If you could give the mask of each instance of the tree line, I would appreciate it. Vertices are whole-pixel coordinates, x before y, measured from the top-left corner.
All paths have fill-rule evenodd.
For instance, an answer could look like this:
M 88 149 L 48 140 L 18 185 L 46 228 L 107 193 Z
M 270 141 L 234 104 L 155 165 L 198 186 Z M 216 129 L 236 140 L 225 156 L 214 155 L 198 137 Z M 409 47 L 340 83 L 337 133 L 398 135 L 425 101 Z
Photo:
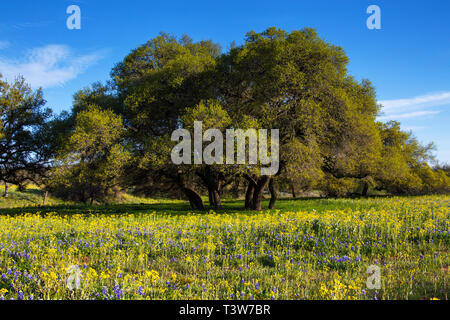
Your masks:
M 214 41 L 194 41 L 186 35 L 180 38 L 163 33 L 133 50 L 112 69 L 110 79 L 105 84 L 96 83 L 75 93 L 71 110 L 55 116 L 46 106 L 41 90 L 32 90 L 21 76 L 11 83 L 0 79 L 0 181 L 21 186 L 30 181 L 40 186 L 45 191 L 65 199 L 89 203 L 108 201 L 119 196 L 123 192 L 180 196 L 188 200 L 194 209 L 206 210 L 202 195 L 208 195 L 210 207 L 221 208 L 223 195 L 245 196 L 245 208 L 261 211 L 265 189 L 270 193 L 270 208 L 274 208 L 279 190 L 288 190 L 294 194 L 310 190 L 319 190 L 323 196 L 340 197 L 357 193 L 364 196 L 373 190 L 383 190 L 391 194 L 449 193 L 449 166 L 432 166 L 434 144 L 421 145 L 411 133 L 402 131 L 397 121 L 383 123 L 376 120 L 382 109 L 377 103 L 375 87 L 367 80 L 358 81 L 347 72 L 348 58 L 342 48 L 326 42 L 311 28 L 289 32 L 271 27 L 263 32 L 248 32 L 242 45 L 232 44 L 225 53 Z M 169 156 L 175 144 L 171 139 L 172 131 L 182 128 L 192 131 L 194 121 L 202 121 L 204 130 L 214 128 L 223 131 L 230 128 L 279 129 L 280 168 L 274 177 L 261 175 L 260 165 L 221 165 L 211 164 L 175 165 Z

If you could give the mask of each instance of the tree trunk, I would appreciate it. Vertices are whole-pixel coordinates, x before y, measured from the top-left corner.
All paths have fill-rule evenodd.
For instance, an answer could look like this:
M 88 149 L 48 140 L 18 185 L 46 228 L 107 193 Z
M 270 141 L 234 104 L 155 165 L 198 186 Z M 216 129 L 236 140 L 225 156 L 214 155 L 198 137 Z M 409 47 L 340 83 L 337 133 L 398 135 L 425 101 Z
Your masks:
M 182 170 L 179 170 L 175 179 L 177 184 L 188 199 L 190 203 L 192 209 L 198 210 L 202 210 L 202 211 L 206 210 L 202 199 L 200 195 L 194 190 L 186 185 L 184 178 L 184 174 L 183 174 Z
M 253 204 L 253 197 L 255 188 L 255 184 L 251 181 L 249 181 L 246 193 L 245 202 L 245 209 L 251 209 Z
M 269 192 L 270 190 L 271 197 L 269 205 L 269 209 L 273 209 L 275 205 L 275 203 L 277 199 L 277 191 L 275 185 L 274 179 L 272 178 L 271 177 L 269 184 Z
M 295 189 L 293 184 L 290 184 L 292 196 L 294 198 L 296 198 L 296 194 Z
M 208 190 L 209 202 L 211 207 L 215 209 L 221 209 L 222 207 L 220 193 L 216 188 L 209 186 Z
M 263 176 L 258 180 L 254 191 L 253 200 L 253 204 L 252 209 L 258 211 L 262 211 L 262 209 L 261 202 L 262 204 L 263 193 L 270 179 L 271 178 L 267 176 Z
M 7 198 L 9 197 L 9 190 L 10 186 L 9 183 L 5 182 L 5 188 L 4 197 Z
M 208 190 L 209 202 L 211 207 L 215 209 L 222 209 L 221 200 L 221 194 L 223 187 L 223 179 L 220 175 L 213 171 L 207 166 L 204 170 L 200 170 L 196 171 L 196 175 L 200 177 L 204 185 Z
M 202 211 L 206 210 L 203 201 L 201 197 L 197 192 L 192 189 L 188 187 L 182 187 L 182 190 L 188 199 L 192 208 L 193 209 L 198 210 L 202 210 Z
M 232 190 L 233 197 L 237 199 L 238 197 L 239 199 L 239 192 L 240 180 L 237 178 L 236 178 L 233 185 Z
M 218 190 L 213 190 L 212 192 L 214 204 L 214 206 L 216 209 L 220 209 L 222 208 L 221 199 L 220 195 Z
M 47 191 L 45 191 L 43 197 L 43 206 L 45 206 L 47 201 L 48 195 L 49 192 Z
M 210 188 L 208 188 L 208 192 L 209 202 L 211 207 L 215 207 L 215 202 L 213 194 L 213 190 Z
M 366 181 L 364 184 L 364 186 L 362 192 L 362 196 L 365 196 L 363 197 L 367 196 L 368 191 L 369 187 L 369 185 Z

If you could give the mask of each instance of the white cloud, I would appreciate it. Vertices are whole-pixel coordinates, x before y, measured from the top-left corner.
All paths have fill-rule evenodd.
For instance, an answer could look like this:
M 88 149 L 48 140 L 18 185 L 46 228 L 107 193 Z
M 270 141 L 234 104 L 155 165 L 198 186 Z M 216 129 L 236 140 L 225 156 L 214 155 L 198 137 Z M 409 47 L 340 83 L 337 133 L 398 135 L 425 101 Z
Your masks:
M 62 45 L 50 45 L 42 47 L 31 49 L 24 58 L 16 60 L 8 59 L 0 57 L 0 73 L 10 81 L 19 75 L 24 76 L 27 82 L 33 87 L 41 87 L 46 88 L 56 86 L 60 86 L 75 78 L 89 67 L 98 61 L 101 57 L 99 53 L 95 53 L 87 55 L 76 56 L 68 46 Z
M 387 112 L 388 111 L 401 110 L 415 108 L 421 108 L 441 106 L 441 105 L 450 104 L 450 92 L 440 92 L 442 93 L 426 94 L 428 95 L 419 96 L 407 99 L 389 100 L 380 101 L 378 102 L 384 106 L 383 110 Z
M 10 44 L 8 41 L 1 41 L 0 39 L 0 50 L 7 48 L 11 45 Z
M 377 119 L 381 121 L 390 120 L 406 119 L 422 117 L 435 115 L 441 112 L 437 110 L 426 110 L 430 108 L 447 105 L 450 105 L 450 92 L 442 92 L 438 93 L 432 93 L 425 95 L 404 99 L 388 100 L 378 101 L 382 106 L 381 111 L 384 113 Z
M 379 117 L 378 118 L 379 121 L 394 119 L 406 119 L 420 117 L 435 115 L 440 113 L 440 111 L 414 111 L 416 112 L 403 113 L 395 114 L 391 114 Z

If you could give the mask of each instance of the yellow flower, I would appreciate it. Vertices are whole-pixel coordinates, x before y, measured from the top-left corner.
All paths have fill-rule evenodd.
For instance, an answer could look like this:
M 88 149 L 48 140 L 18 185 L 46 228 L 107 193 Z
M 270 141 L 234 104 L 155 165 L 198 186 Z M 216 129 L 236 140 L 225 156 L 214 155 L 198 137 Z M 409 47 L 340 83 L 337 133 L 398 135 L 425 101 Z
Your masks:
M 153 270 L 149 271 L 147 271 L 146 270 L 145 275 L 147 278 L 151 278 L 151 281 L 154 282 L 155 282 L 160 279 L 159 274 L 157 271 Z

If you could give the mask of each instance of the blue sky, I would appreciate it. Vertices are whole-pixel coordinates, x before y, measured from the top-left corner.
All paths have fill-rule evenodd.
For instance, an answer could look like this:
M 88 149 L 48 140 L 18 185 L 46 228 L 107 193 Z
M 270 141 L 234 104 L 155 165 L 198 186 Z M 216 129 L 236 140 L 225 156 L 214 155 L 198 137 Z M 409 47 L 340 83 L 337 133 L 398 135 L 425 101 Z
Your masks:
M 401 0 L 379 1 L 350 0 L 240 1 L 163 1 L 141 0 L 116 1 L 106 0 L 75 1 L 57 0 L 2 0 L 0 4 L 0 73 L 10 80 L 17 74 L 23 74 L 34 87 L 43 86 L 47 105 L 57 112 L 70 109 L 73 95 L 76 91 L 96 81 L 104 81 L 108 79 L 111 68 L 133 49 L 163 31 L 177 35 L 188 34 L 195 40 L 212 39 L 226 49 L 233 40 L 241 44 L 248 30 L 262 31 L 271 26 L 291 30 L 312 27 L 316 28 L 320 36 L 332 43 L 343 47 L 350 59 L 349 72 L 358 79 L 367 78 L 372 81 L 377 90 L 378 99 L 385 107 L 380 120 L 400 120 L 404 129 L 410 130 L 424 143 L 434 141 L 438 148 L 437 155 L 441 162 L 450 162 L 450 24 L 450 0 L 414 1 Z M 81 30 L 68 30 L 66 26 L 66 8 L 73 3 L 81 8 Z M 374 4 L 381 8 L 381 30 L 370 30 L 366 27 L 367 7 Z

